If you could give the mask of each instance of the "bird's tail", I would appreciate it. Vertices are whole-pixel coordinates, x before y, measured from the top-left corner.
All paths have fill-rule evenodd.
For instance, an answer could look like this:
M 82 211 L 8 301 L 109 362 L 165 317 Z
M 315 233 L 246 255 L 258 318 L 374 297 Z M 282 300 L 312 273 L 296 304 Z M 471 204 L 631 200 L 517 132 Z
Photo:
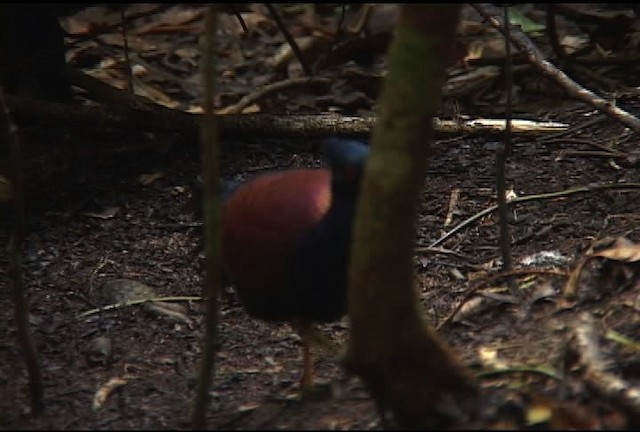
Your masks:
M 203 201 L 204 186 L 201 178 L 199 176 L 192 189 L 192 196 L 188 208 L 190 212 L 194 213 L 197 218 L 201 220 L 203 215 L 202 201 Z M 222 179 L 218 179 L 216 186 L 220 199 L 222 203 L 227 200 L 238 186 L 240 182 L 236 182 Z

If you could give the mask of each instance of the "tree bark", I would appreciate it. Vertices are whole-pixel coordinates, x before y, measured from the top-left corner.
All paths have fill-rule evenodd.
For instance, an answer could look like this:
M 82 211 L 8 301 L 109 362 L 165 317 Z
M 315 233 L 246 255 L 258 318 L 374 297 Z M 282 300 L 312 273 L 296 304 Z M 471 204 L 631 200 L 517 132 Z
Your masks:
M 349 278 L 349 311 L 351 334 L 345 361 L 346 367 L 360 376 L 376 399 L 383 414 L 390 410 L 399 426 L 411 428 L 440 427 L 450 426 L 453 419 L 463 420 L 465 401 L 473 401 L 476 388 L 474 381 L 449 348 L 422 319 L 413 285 L 413 255 L 416 215 L 420 191 L 424 182 L 433 134 L 433 119 L 440 102 L 448 55 L 451 48 L 460 11 L 460 5 L 412 5 L 402 6 L 389 56 L 389 70 L 381 97 L 381 110 L 372 135 L 372 152 L 366 168 L 359 205 L 357 210 Z

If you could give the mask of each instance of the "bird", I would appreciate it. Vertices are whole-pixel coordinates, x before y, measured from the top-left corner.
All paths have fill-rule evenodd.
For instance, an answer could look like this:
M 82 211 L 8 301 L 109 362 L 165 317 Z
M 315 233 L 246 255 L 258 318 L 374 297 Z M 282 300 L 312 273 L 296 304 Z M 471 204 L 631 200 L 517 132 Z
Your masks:
M 223 268 L 235 284 L 234 288 L 241 303 L 250 316 L 268 322 L 287 322 L 300 335 L 303 352 L 303 370 L 299 385 L 304 393 L 313 389 L 313 365 L 310 349 L 315 324 L 338 321 L 347 312 L 347 272 L 354 216 L 364 167 L 369 154 L 369 147 L 361 141 L 339 137 L 329 137 L 322 144 L 322 150 L 329 162 L 330 169 L 291 169 L 260 174 L 240 184 L 225 182 L 219 188 L 223 196 L 221 215 Z

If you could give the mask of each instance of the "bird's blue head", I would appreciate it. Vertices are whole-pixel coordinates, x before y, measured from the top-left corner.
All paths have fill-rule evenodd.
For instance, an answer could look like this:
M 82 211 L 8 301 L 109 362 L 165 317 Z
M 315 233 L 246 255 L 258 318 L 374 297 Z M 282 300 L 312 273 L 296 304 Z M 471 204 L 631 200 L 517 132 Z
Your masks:
M 333 181 L 335 185 L 351 185 L 357 188 L 360 182 L 366 161 L 368 158 L 370 151 L 369 147 L 364 143 L 353 139 L 335 137 L 331 137 L 324 140 L 322 147 L 323 154 L 327 157 L 331 165 L 332 171 Z

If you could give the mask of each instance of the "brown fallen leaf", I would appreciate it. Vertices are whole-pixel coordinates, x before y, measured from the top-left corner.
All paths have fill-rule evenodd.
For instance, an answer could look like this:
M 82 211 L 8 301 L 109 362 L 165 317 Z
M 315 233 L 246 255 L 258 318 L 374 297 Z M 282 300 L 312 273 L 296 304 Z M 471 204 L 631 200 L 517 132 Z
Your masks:
M 104 404 L 111 393 L 116 389 L 126 384 L 130 377 L 124 376 L 126 377 L 113 377 L 108 381 L 101 386 L 95 393 L 92 406 L 93 410 L 97 410 L 101 408 Z
M 164 177 L 164 172 L 157 172 L 153 173 L 145 174 L 140 175 L 138 179 L 141 184 L 146 186 L 151 184 L 157 180 Z
M 13 189 L 11 180 L 3 176 L 0 176 L 0 203 L 9 202 L 13 197 Z
M 114 218 L 119 211 L 119 207 L 107 207 L 101 211 L 93 212 L 91 211 L 83 212 L 82 215 L 93 218 L 106 220 Z

